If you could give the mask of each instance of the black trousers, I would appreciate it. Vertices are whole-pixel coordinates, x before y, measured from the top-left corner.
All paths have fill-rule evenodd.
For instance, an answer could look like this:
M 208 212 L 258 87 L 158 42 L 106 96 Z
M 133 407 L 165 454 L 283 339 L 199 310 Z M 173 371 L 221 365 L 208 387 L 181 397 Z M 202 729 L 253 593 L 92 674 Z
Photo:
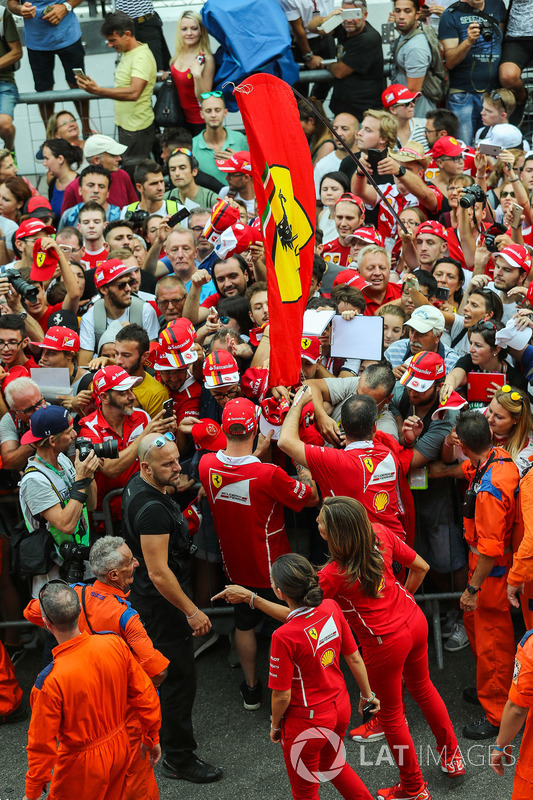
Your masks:
M 162 597 L 149 597 L 136 595 L 132 589 L 130 601 L 139 614 L 155 647 L 163 653 L 170 661 L 167 677 L 159 688 L 162 712 L 161 743 L 167 759 L 176 767 L 184 766 L 190 761 L 197 746 L 194 736 L 192 722 L 192 710 L 196 693 L 196 673 L 192 635 L 192 631 L 183 614 Z
M 156 12 L 153 16 L 141 23 L 134 19 L 134 34 L 137 40 L 148 45 L 156 61 L 158 71 L 165 71 L 169 70 L 171 56 L 163 33 L 161 18 Z

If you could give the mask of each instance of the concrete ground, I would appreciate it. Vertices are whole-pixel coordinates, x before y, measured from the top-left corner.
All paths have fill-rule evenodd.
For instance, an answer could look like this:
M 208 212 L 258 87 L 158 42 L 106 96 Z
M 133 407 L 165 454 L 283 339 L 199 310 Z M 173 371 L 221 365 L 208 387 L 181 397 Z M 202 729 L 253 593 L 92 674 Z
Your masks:
M 244 711 L 238 689 L 242 678 L 241 670 L 229 668 L 227 661 L 229 646 L 227 637 L 222 636 L 217 644 L 198 658 L 198 691 L 195 707 L 194 721 L 199 756 L 224 769 L 224 778 L 215 784 L 201 786 L 164 778 L 156 767 L 161 800 L 184 798 L 191 800 L 288 800 L 291 796 L 280 747 L 269 742 L 269 690 L 263 690 L 264 703 L 257 712 Z M 503 778 L 498 778 L 488 765 L 490 742 L 475 743 L 464 738 L 461 732 L 464 724 L 479 715 L 476 707 L 463 703 L 462 688 L 474 684 L 474 663 L 469 648 L 455 654 L 445 653 L 445 667 L 442 672 L 435 667 L 433 647 L 430 643 L 430 663 L 433 679 L 447 704 L 466 763 L 467 773 L 465 777 L 453 780 L 443 773 L 435 759 L 434 739 L 416 704 L 407 696 L 407 716 L 424 775 L 434 800 L 466 800 L 472 798 L 483 800 L 508 800 L 512 793 L 513 769 L 509 769 Z M 14 725 L 0 727 L 0 800 L 18 800 L 24 796 L 25 754 L 27 721 Z M 347 759 L 372 791 L 396 783 L 397 772 L 386 744 L 382 741 L 364 746 L 346 740 Z M 25 693 L 23 702 L 28 705 L 30 688 L 41 666 L 39 650 L 29 652 L 17 668 L 17 675 Z M 267 682 L 268 640 L 261 639 L 259 653 L 259 674 L 264 686 Z M 321 799 L 339 797 L 333 786 L 323 784 L 320 790 Z M 359 699 L 356 687 L 350 675 L 348 685 L 354 709 Z M 351 727 L 359 724 L 358 714 L 353 710 Z M 80 797 L 85 799 L 80 785 Z

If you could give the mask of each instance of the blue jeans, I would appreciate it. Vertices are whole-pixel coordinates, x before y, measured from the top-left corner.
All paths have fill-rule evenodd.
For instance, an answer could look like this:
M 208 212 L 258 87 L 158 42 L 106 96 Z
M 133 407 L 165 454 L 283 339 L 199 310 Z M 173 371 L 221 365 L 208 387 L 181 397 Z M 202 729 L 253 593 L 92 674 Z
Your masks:
M 480 114 L 483 101 L 483 94 L 476 94 L 464 92 L 449 93 L 447 101 L 448 108 L 455 113 L 459 121 L 458 134 L 458 138 L 464 141 L 466 145 L 471 145 L 473 142 L 474 135 L 478 128 L 482 126 Z

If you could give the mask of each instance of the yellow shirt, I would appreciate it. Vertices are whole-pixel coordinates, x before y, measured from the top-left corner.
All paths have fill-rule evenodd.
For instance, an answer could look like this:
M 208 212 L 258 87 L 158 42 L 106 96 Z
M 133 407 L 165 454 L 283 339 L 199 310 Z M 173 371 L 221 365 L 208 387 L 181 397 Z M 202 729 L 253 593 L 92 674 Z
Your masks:
M 129 131 L 141 131 L 149 127 L 154 120 L 154 114 L 152 106 L 152 96 L 156 78 L 157 66 L 153 55 L 147 44 L 140 44 L 139 46 L 122 54 L 115 71 L 115 88 L 130 86 L 133 76 L 148 81 L 138 99 L 134 101 L 114 101 L 114 107 L 115 123 L 122 128 Z
M 165 400 L 169 399 L 169 394 L 167 389 L 153 377 L 149 374 L 145 372 L 145 377 L 141 384 L 132 388 L 132 390 L 137 400 L 137 405 L 149 414 L 151 419 L 162 410 L 162 405 Z

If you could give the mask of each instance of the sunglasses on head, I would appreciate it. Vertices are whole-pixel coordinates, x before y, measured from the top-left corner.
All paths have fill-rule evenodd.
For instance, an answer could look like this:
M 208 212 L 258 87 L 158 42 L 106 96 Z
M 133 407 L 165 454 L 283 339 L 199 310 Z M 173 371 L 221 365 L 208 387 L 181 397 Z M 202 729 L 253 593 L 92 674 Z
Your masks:
M 506 384 L 501 387 L 501 391 L 506 394 L 509 394 L 511 399 L 516 402 L 520 402 L 523 403 L 523 398 L 519 392 L 513 389 L 509 384 Z
M 222 98 L 223 96 L 223 92 L 221 91 L 210 91 L 208 92 L 202 92 L 200 96 L 202 100 L 208 99 L 209 97 L 213 97 Z
M 191 150 L 187 148 L 184 148 L 180 147 L 174 149 L 171 154 L 172 155 L 179 153 L 181 153 L 185 154 L 190 157 L 193 155 Z
M 175 441 L 175 437 L 173 433 L 169 431 L 156 438 L 148 448 L 145 453 L 145 458 L 147 454 L 154 446 L 159 449 L 167 444 L 172 441 Z
M 503 99 L 499 93 L 495 91 L 490 94 L 491 99 L 496 102 L 499 101 L 503 107 L 504 110 L 507 114 L 507 108 L 505 103 Z

